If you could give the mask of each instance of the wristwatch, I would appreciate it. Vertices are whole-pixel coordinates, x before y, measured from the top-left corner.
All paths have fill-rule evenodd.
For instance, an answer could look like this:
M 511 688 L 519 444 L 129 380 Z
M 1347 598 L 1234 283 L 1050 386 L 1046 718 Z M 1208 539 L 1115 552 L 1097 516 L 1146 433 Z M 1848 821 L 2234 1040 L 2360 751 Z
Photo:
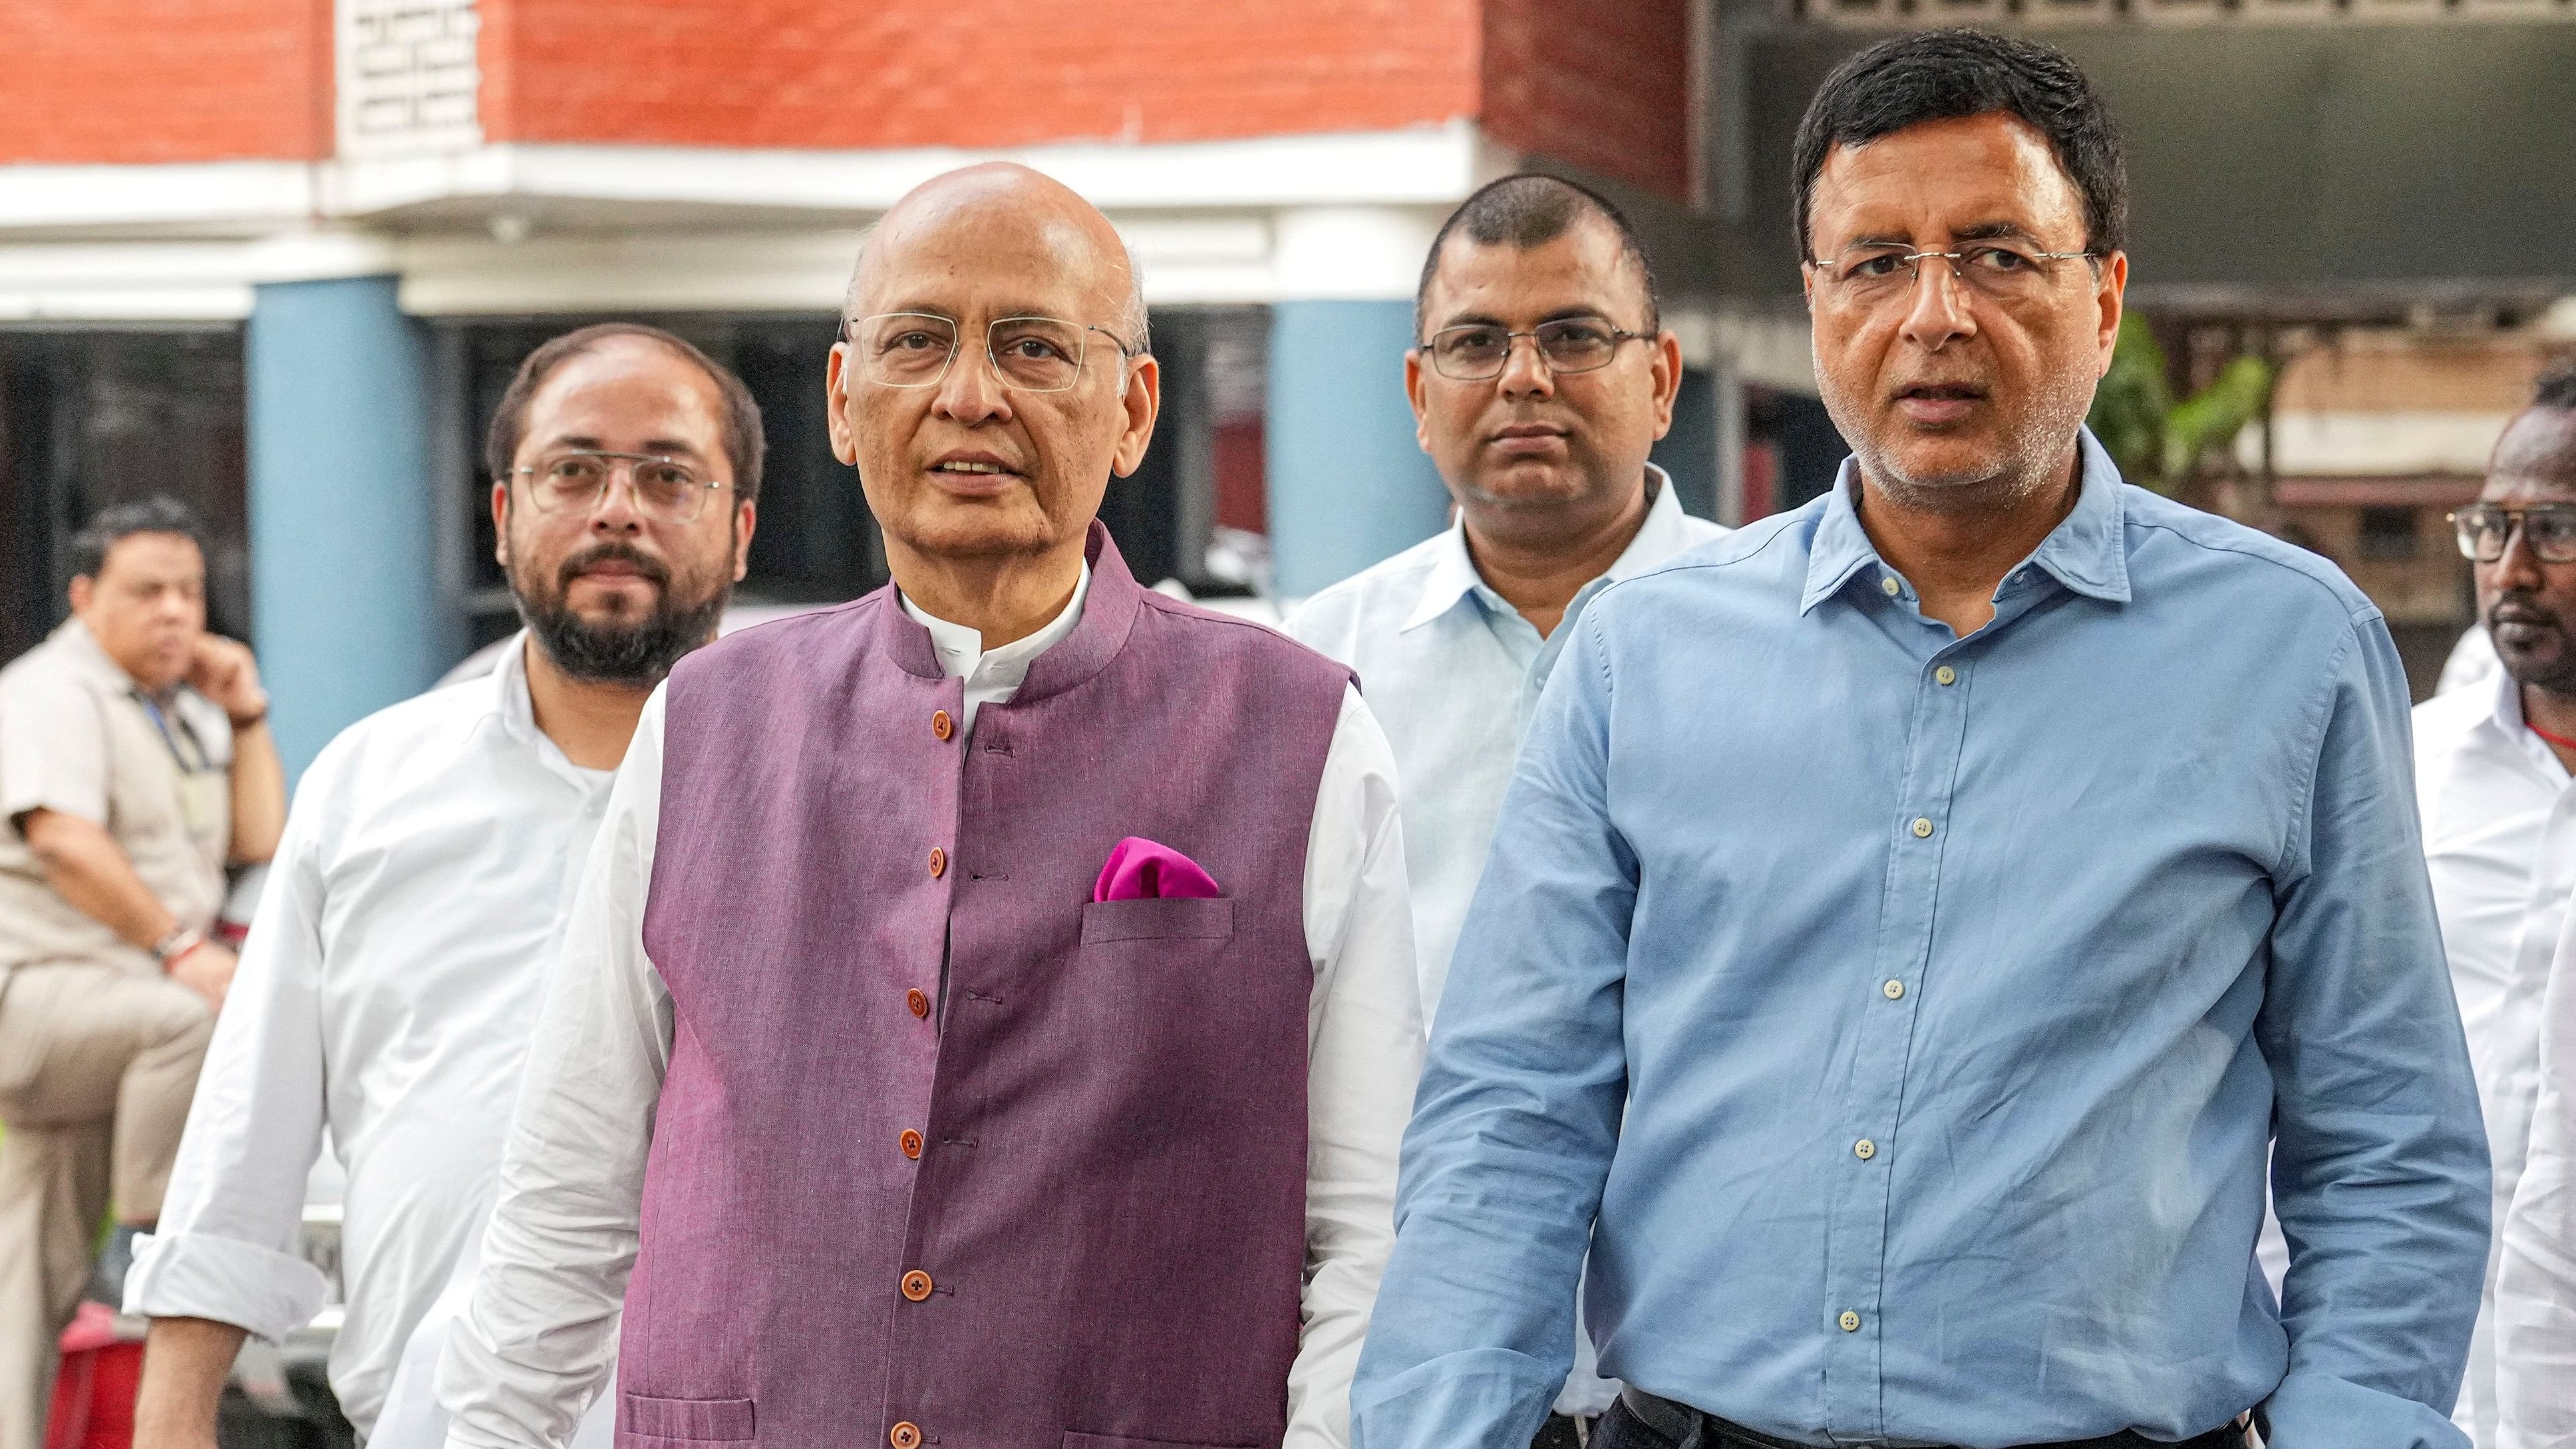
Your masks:
M 152 949 L 162 970 L 167 973 L 176 961 L 206 942 L 204 932 L 185 926 L 175 928 L 161 939 Z

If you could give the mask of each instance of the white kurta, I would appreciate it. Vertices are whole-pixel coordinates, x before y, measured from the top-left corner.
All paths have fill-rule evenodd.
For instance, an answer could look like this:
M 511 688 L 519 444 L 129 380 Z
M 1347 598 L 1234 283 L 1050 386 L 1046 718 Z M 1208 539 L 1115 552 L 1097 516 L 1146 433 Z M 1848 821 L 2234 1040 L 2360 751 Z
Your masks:
M 2527 1159 L 2499 1234 L 2495 1282 L 2497 1449 L 2576 1449 L 2576 935 L 2561 934 L 2539 1012 L 2536 1105 L 2529 1132 Z
M 342 1254 L 346 1314 L 328 1372 L 344 1411 L 362 1434 L 374 1434 L 406 1342 L 481 1229 L 552 949 L 606 800 L 610 773 L 578 769 L 535 727 L 520 649 L 497 672 L 394 705 L 344 730 L 305 773 L 234 983 L 204 1064 L 158 1232 L 143 1241 L 126 1292 L 130 1312 L 220 1320 L 275 1340 L 308 1323 L 329 1299 L 327 1281 L 296 1252 L 306 1183 L 327 1126 L 347 1176 Z
M 2550 748 L 2524 725 L 2516 682 L 2500 670 L 2490 679 L 2418 705 L 2414 712 L 2416 778 L 2427 863 L 2454 986 L 2477 1080 L 2493 1166 L 2493 1222 L 2499 1237 L 2524 1165 L 2538 1088 L 2540 1003 L 2576 884 L 2576 785 Z M 2498 1257 L 2491 1254 L 2480 1312 L 2455 1419 L 2481 1449 L 2498 1443 L 2498 1365 L 2495 1336 Z
M 617 782 L 548 994 L 469 1313 L 450 1340 L 439 1389 L 454 1417 L 450 1449 L 558 1444 L 606 1376 L 625 1284 L 636 1254 L 640 1202 L 652 1123 L 673 1039 L 672 999 L 643 947 L 642 926 L 657 838 L 662 770 L 663 692 L 647 708 Z M 1307 1259 L 1300 1344 L 1288 1381 L 1287 1449 L 1339 1449 L 1348 1442 L 1348 1391 L 1380 1277 L 1392 1245 L 1398 1149 L 1422 1063 L 1423 1041 L 1392 757 L 1376 721 L 1355 692 L 1347 693 L 1320 779 L 1303 882 L 1303 916 L 1311 963 Z M 1062 615 L 1038 634 L 986 653 L 976 632 L 920 615 L 945 673 L 964 679 L 968 731 L 982 706 L 1011 699 L 1036 657 L 1073 630 L 1084 601 L 1088 574 Z

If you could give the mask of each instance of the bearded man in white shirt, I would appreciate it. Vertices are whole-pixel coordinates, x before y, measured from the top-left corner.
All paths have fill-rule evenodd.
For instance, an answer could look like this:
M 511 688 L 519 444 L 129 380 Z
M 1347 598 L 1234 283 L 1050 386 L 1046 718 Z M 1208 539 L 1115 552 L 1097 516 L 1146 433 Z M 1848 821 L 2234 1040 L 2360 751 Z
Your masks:
M 282 1338 L 325 1306 L 328 1284 L 296 1252 L 303 1188 L 326 1126 L 348 1175 L 342 1246 L 347 1312 L 328 1369 L 350 1422 L 376 1445 L 436 1443 L 444 1427 L 425 1382 L 395 1391 L 406 1347 L 480 1233 L 541 989 L 569 896 L 646 698 L 680 656 L 712 639 L 752 537 L 763 447 L 757 405 L 736 377 L 676 336 L 651 327 L 604 323 L 551 340 L 526 358 L 498 407 L 486 449 L 498 554 L 527 627 L 490 676 L 458 682 L 377 713 L 343 731 L 306 772 L 185 1130 L 167 1206 L 128 1280 L 127 1309 L 152 1317 L 137 1425 L 137 1449 L 212 1449 L 221 1388 L 246 1333 Z
M 1401 802 L 1426 1029 L 1489 847 L 1523 731 L 1577 615 L 1600 589 L 1728 531 L 1684 513 L 1670 478 L 1647 457 L 1670 426 L 1683 366 L 1676 336 L 1661 328 L 1651 267 L 1629 223 L 1607 199 L 1562 178 L 1524 173 L 1490 183 L 1465 201 L 1436 234 L 1417 293 L 1417 346 L 1406 355 L 1406 380 L 1423 449 L 1432 456 L 1457 507 L 1446 531 L 1312 597 L 1286 621 L 1289 634 L 1356 669 L 1386 729 L 1405 787 Z M 1591 1346 L 1578 1331 L 1574 1371 L 1537 1440 L 1540 1449 L 1575 1449 L 1619 1387 L 1596 1374 Z
M 2576 621 L 2576 367 L 2544 377 L 2531 407 L 2511 421 L 2496 445 L 2480 500 L 2455 515 L 2461 547 L 2473 561 L 2479 619 L 2493 639 L 2503 670 L 2490 680 L 2427 700 L 2414 711 L 2416 774 L 2426 854 L 2442 932 L 2482 1101 L 2494 1173 L 2493 1223 L 2501 1236 L 2530 1144 L 2538 1084 L 2541 1005 L 2576 879 Z M 2481 1449 L 2498 1446 L 2497 1258 L 2491 1254 L 2485 1294 L 2455 1418 Z
M 1423 1053 L 1392 760 L 1346 669 L 1263 629 L 1140 588 L 1095 515 L 1107 489 L 1142 463 L 1159 399 L 1135 267 L 1105 216 L 1031 169 L 994 163 L 932 178 L 892 207 L 863 247 L 825 380 L 833 442 L 882 526 L 893 586 L 844 607 L 738 633 L 684 661 L 647 706 L 612 796 L 545 1003 L 471 1303 L 439 1375 L 455 1449 L 560 1444 L 616 1355 L 619 1442 L 755 1441 L 765 1449 L 1137 1449 L 1145 1444 L 1343 1446 L 1350 1380 L 1391 1238 L 1397 1155 Z

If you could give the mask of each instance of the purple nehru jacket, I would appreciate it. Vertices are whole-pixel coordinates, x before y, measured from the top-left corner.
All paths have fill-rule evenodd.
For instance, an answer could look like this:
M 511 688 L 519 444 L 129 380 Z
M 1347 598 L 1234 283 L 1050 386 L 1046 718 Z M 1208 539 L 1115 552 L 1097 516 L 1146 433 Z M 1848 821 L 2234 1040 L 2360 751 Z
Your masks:
M 968 739 L 961 692 L 889 586 L 851 605 L 738 634 L 685 659 L 669 680 L 660 830 L 643 938 L 674 1002 L 674 1041 L 653 1135 L 620 1353 L 620 1449 L 701 1449 L 709 1439 L 817 1449 L 1127 1449 L 1278 1444 L 1299 1330 L 1305 1223 L 1307 1028 L 1313 976 L 1302 924 L 1304 855 L 1320 777 L 1350 675 L 1281 636 L 1141 590 L 1095 523 L 1088 600 L 1074 632 L 1036 659 L 1015 699 L 983 707 Z M 1102 862 L 1129 835 L 1172 845 L 1214 876 L 1222 897 L 1091 901 Z

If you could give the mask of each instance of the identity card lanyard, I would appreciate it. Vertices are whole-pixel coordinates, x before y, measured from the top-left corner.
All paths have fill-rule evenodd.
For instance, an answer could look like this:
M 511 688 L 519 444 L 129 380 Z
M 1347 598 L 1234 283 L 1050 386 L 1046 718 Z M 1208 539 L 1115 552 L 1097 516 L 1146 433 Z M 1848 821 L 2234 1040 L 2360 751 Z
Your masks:
M 140 703 L 172 757 L 181 775 L 181 803 L 186 825 L 192 835 L 201 836 L 219 826 L 224 806 L 228 803 L 229 782 L 213 765 L 211 757 L 184 716 L 174 717 L 149 696 L 137 689 L 132 695 Z

